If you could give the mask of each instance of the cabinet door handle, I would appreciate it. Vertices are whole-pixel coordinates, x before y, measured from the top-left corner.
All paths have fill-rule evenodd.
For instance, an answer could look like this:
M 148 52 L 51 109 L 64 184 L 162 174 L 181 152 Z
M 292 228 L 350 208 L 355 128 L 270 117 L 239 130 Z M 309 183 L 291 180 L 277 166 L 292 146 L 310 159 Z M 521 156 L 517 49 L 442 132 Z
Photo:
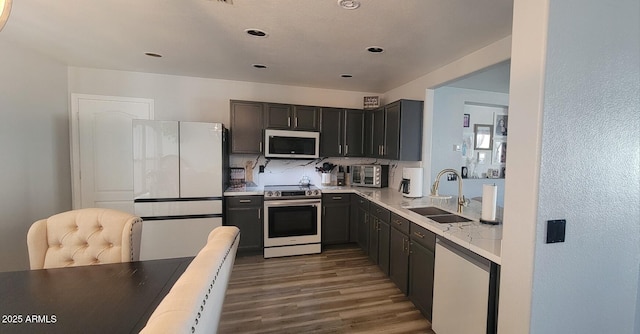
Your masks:
M 345 155 L 349 154 L 348 153 L 348 145 L 345 145 Z
M 262 219 L 261 218 L 261 213 L 262 209 L 260 207 L 258 210 L 258 220 Z
M 298 125 L 298 117 L 295 117 L 295 126 L 297 129 Z
M 291 127 L 291 117 L 288 117 L 288 127 Z
M 342 145 L 339 145 L 338 148 L 338 153 L 341 154 L 342 154 Z
M 335 200 L 340 200 L 343 198 L 340 196 L 333 196 L 332 199 Z
M 253 202 L 249 199 L 243 199 L 239 200 L 239 203 L 249 203 Z
M 399 226 L 402 226 L 402 222 L 398 220 L 394 220 L 394 223 Z
M 407 244 L 409 245 L 408 249 L 408 253 L 411 254 L 413 253 L 411 249 L 411 246 L 414 244 L 410 242 Z
M 426 236 L 425 235 L 419 232 L 414 232 L 414 236 L 415 235 L 420 238 L 422 239 Z
M 326 215 L 326 207 L 323 206 L 323 216 Z
M 259 152 L 263 152 L 263 144 L 261 141 L 259 144 Z

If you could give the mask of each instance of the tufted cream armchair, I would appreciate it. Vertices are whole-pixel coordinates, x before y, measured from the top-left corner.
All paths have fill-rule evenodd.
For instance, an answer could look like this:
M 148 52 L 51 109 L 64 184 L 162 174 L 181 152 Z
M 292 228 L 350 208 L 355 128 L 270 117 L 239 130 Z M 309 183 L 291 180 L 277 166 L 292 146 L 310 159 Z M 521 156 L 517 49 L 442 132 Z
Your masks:
M 31 269 L 51 268 L 135 261 L 139 259 L 139 254 L 142 220 L 131 214 L 110 209 L 98 208 L 87 208 L 64 212 L 33 223 L 27 234 L 27 244 Z

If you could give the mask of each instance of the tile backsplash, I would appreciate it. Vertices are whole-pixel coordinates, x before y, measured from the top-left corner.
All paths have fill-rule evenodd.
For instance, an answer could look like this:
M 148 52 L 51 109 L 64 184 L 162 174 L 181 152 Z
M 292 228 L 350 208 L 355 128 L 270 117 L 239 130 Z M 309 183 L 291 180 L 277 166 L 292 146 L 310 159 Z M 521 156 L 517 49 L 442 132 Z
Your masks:
M 243 167 L 250 165 L 253 170 L 252 176 L 254 181 L 258 186 L 288 184 L 297 184 L 305 175 L 309 178 L 312 184 L 321 185 L 321 173 L 316 171 L 316 167 L 321 167 L 323 163 L 328 162 L 336 165 L 347 166 L 359 164 L 377 164 L 390 165 L 389 188 L 398 188 L 402 177 L 402 168 L 407 167 L 420 167 L 420 161 L 413 162 L 366 158 L 324 158 L 312 160 L 267 159 L 263 156 L 230 154 L 230 167 Z M 338 166 L 332 170 L 332 182 L 335 186 Z M 260 165 L 264 166 L 264 172 L 260 174 L 259 169 Z M 245 173 L 250 174 L 248 170 Z M 249 179 L 249 175 L 245 177 Z

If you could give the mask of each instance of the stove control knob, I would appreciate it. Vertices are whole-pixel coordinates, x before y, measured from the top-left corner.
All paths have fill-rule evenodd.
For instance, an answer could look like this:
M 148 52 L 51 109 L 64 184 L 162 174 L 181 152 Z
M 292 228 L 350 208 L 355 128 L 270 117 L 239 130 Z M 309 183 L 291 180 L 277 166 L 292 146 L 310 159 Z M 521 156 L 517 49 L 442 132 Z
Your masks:
M 279 197 L 281 195 L 280 192 L 281 191 L 275 191 L 274 194 L 275 197 Z
M 272 191 L 268 191 L 265 193 L 266 197 L 271 197 L 273 195 Z
M 321 195 L 321 194 L 320 190 L 315 190 L 314 189 L 313 194 L 317 196 Z
M 312 195 L 312 191 L 310 190 L 306 190 L 305 195 L 307 196 L 311 196 Z

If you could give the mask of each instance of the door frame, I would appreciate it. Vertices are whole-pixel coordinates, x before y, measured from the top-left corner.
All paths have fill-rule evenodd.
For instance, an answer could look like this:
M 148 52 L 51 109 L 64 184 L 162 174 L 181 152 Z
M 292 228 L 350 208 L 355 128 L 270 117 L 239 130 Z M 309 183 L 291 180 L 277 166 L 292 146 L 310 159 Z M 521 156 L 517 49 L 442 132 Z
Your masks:
M 80 208 L 80 204 L 82 200 L 81 185 L 80 153 L 79 118 L 79 100 L 95 100 L 119 102 L 145 103 L 149 105 L 150 114 L 150 118 L 154 119 L 154 99 L 140 98 L 109 96 L 71 93 L 71 108 L 69 109 L 70 129 L 70 142 L 71 150 L 70 154 L 72 190 L 72 208 L 76 209 Z

